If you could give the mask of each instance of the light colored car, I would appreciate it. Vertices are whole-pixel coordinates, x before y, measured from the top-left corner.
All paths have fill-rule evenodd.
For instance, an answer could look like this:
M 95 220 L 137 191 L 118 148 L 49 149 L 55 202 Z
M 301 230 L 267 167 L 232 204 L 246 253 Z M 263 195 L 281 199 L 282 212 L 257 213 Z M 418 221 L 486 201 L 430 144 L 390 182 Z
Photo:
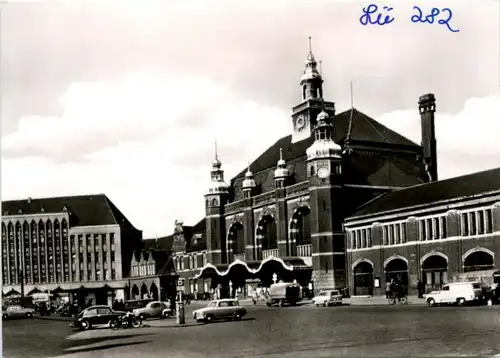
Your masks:
M 239 320 L 246 315 L 247 311 L 244 307 L 240 306 L 238 301 L 234 299 L 222 299 L 218 300 L 214 300 L 209 303 L 207 307 L 200 309 L 195 310 L 193 313 L 193 318 L 198 322 L 204 322 L 208 323 L 212 322 L 216 320 Z
M 142 319 L 151 318 L 161 318 L 162 316 L 163 311 L 167 308 L 169 308 L 165 302 L 157 301 L 153 301 L 148 303 L 145 307 L 136 309 L 133 310 L 133 313 L 137 316 L 141 317 Z
M 313 298 L 313 302 L 316 306 L 320 306 L 321 305 L 325 307 L 332 305 L 341 305 L 342 303 L 342 294 L 337 290 L 322 290 L 318 295 Z
M 462 306 L 469 302 L 478 302 L 484 297 L 483 289 L 480 282 L 457 282 L 443 285 L 442 289 L 438 291 L 433 291 L 428 294 L 426 298 L 426 301 L 430 307 L 447 304 L 459 304 L 457 305 Z
M 19 318 L 23 317 L 25 318 L 29 318 L 33 317 L 34 313 L 34 309 L 30 308 L 24 308 L 20 306 L 16 305 L 12 305 L 14 306 L 8 306 L 6 310 L 2 313 L 2 318 L 4 319 L 15 318 Z

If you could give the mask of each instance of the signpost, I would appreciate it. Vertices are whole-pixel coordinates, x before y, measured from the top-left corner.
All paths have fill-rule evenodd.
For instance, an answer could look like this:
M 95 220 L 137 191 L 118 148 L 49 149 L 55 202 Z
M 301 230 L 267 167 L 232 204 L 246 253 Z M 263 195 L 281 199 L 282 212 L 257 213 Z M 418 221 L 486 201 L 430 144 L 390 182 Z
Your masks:
M 176 314 L 177 324 L 185 324 L 185 311 L 183 299 L 184 285 L 184 278 L 179 278 L 177 282 L 177 290 L 179 293 L 179 297 L 178 301 L 176 305 Z

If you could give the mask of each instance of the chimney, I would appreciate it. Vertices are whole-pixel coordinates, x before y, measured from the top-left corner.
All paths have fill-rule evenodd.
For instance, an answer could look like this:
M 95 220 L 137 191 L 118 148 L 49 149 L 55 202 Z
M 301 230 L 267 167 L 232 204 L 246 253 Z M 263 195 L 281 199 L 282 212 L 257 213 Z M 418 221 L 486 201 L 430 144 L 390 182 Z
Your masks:
M 421 96 L 419 99 L 419 110 L 421 118 L 421 126 L 422 140 L 421 144 L 423 152 L 423 161 L 427 178 L 429 182 L 438 181 L 437 158 L 434 112 L 435 113 L 435 95 L 430 93 Z

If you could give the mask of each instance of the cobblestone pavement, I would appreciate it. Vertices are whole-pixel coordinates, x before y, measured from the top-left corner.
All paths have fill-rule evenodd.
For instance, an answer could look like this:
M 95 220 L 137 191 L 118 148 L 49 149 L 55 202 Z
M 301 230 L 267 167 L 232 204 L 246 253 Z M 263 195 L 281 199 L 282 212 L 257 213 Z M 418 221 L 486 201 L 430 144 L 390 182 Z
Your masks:
M 145 322 L 149 327 L 121 330 L 99 329 L 83 332 L 72 332 L 67 321 L 34 319 L 28 320 L 6 321 L 3 325 L 4 356 L 13 358 L 22 357 L 49 357 L 61 356 L 74 358 L 93 357 L 203 357 L 312 357 L 376 357 L 425 356 L 429 357 L 495 355 L 500 353 L 500 306 L 430 308 L 422 305 L 391 306 L 387 305 L 354 305 L 328 308 L 305 305 L 297 307 L 269 308 L 264 305 L 248 306 L 249 315 L 239 322 L 224 322 L 198 326 L 191 318 L 189 307 L 185 326 L 179 328 L 172 323 L 176 320 L 149 320 Z

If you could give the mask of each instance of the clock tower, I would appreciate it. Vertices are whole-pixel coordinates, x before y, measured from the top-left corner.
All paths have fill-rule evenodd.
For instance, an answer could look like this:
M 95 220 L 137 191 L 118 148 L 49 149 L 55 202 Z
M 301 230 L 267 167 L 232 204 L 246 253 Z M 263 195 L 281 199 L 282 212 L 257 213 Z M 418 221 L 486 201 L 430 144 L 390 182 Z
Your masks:
M 316 118 L 321 111 L 325 111 L 329 116 L 335 116 L 335 104 L 332 102 L 325 102 L 323 99 L 323 90 L 322 86 L 323 80 L 321 74 L 317 68 L 317 63 L 312 52 L 311 43 L 311 39 L 309 36 L 309 52 L 305 62 L 305 69 L 300 82 L 302 94 L 302 103 L 292 108 L 291 113 L 293 124 L 292 144 L 310 137 L 312 132 L 312 128 L 316 125 Z
M 333 126 L 331 122 L 331 118 L 326 111 L 321 111 L 317 118 L 317 123 L 313 129 L 315 141 L 306 151 L 307 157 L 306 166 L 309 183 L 311 214 L 311 233 L 313 276 L 316 289 L 333 288 L 341 288 L 346 286 L 345 273 L 345 251 L 344 236 L 342 228 L 342 205 L 344 201 L 342 183 L 342 171 L 341 146 L 333 141 Z

